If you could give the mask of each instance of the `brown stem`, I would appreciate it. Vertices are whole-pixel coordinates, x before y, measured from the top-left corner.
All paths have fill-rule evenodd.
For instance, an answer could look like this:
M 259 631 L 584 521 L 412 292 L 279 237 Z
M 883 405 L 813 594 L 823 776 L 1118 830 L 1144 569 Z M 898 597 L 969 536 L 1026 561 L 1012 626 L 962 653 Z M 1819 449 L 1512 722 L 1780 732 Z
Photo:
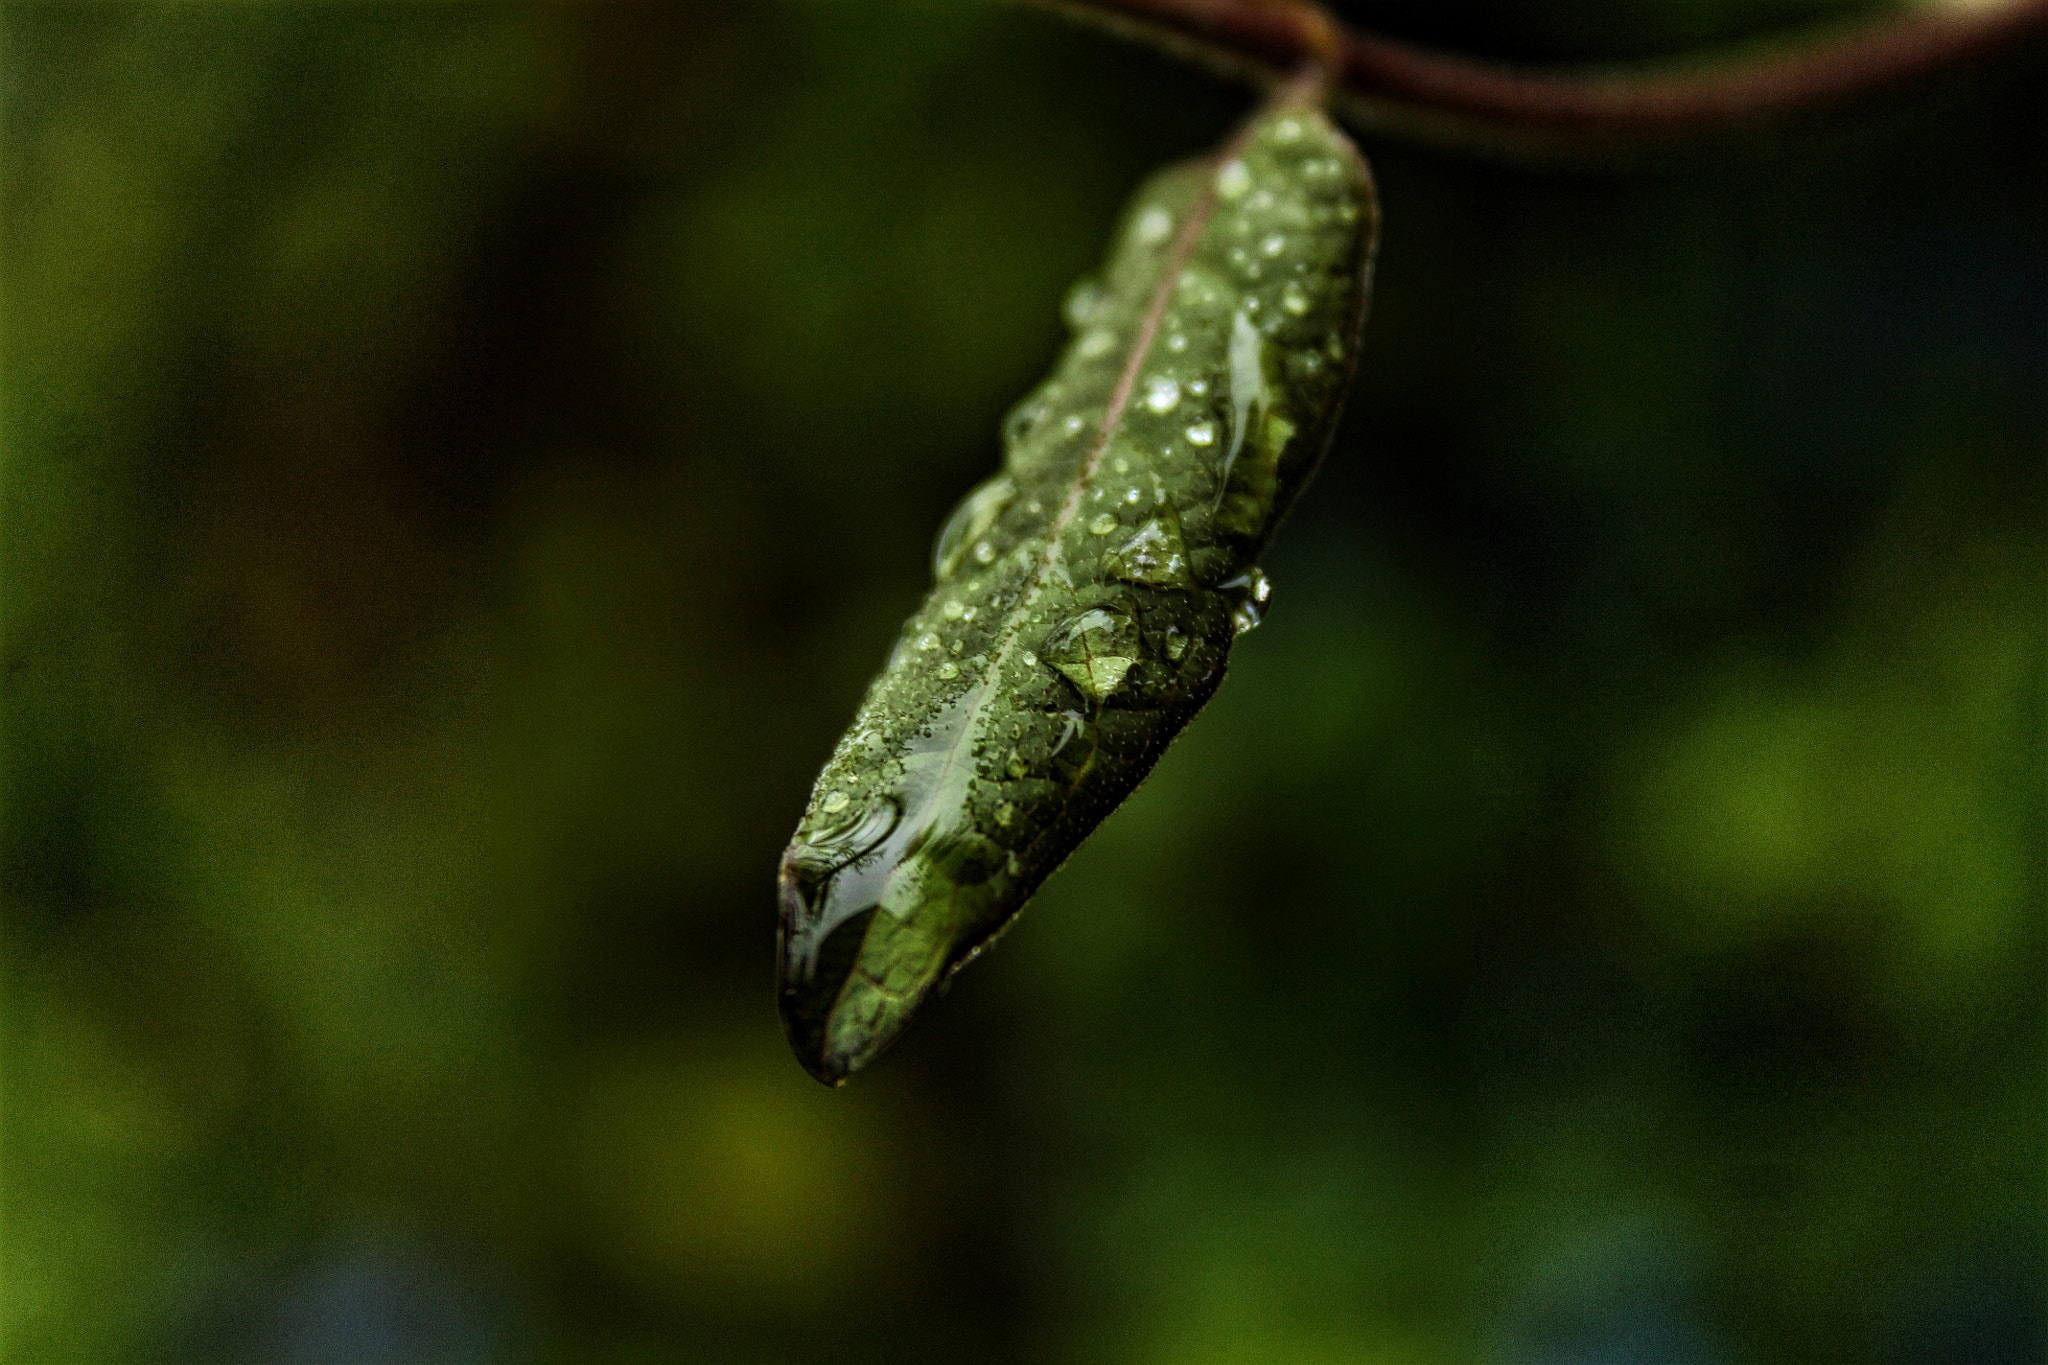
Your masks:
M 1641 138 L 1700 131 L 1837 103 L 1970 59 L 2048 25 L 2048 0 L 1953 0 L 1861 21 L 1818 38 L 1676 65 L 1550 71 L 1521 68 L 1452 55 L 1381 36 L 1346 31 L 1340 86 L 1363 122 L 1436 140 L 1476 130 L 1502 135 L 1586 134 Z M 1256 0 L 1052 0 L 1054 7 L 1237 67 L 1264 73 L 1291 71 L 1310 55 L 1310 37 L 1296 12 Z

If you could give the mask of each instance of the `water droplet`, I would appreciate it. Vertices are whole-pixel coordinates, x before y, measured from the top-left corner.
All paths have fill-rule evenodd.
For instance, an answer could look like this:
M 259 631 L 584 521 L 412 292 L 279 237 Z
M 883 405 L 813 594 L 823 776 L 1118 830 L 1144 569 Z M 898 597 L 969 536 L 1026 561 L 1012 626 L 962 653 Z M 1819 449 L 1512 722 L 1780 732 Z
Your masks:
M 1121 474 L 1129 473 L 1129 463 L 1127 459 L 1123 457 L 1117 457 L 1113 463 L 1113 468 L 1116 473 Z
M 1302 124 L 1292 117 L 1278 121 L 1274 126 L 1271 135 L 1274 142 L 1282 144 L 1290 144 L 1299 140 L 1303 132 Z
M 1062 302 L 1062 316 L 1070 328 L 1077 330 L 1084 326 L 1103 301 L 1104 292 L 1100 284 L 1092 277 L 1083 277 L 1075 282 L 1068 290 Z
M 1022 660 L 1027 667 L 1035 667 L 1039 662 L 1038 656 L 1034 653 L 1030 651 L 1025 651 L 1022 655 Z
M 1035 397 L 1028 397 L 1012 409 L 1003 422 L 1002 433 L 1006 448 L 1017 446 L 1027 439 L 1038 423 L 1046 414 L 1047 406 L 1043 400 Z
M 863 809 L 849 809 L 850 801 L 828 813 L 834 818 L 823 821 L 793 850 L 799 861 L 808 864 L 818 873 L 828 873 L 863 855 L 881 843 L 895 829 L 901 809 L 893 798 L 882 797 Z
M 1181 587 L 1189 586 L 1184 542 L 1176 520 L 1169 513 L 1149 520 L 1107 557 L 1105 568 L 1111 576 L 1134 582 Z
M 1175 333 L 1168 337 L 1166 344 L 1169 351 L 1175 353 L 1180 353 L 1186 350 L 1188 343 L 1185 334 Z
M 822 812 L 830 814 L 844 810 L 849 803 L 849 798 L 845 792 L 836 790 L 826 794 L 821 801 L 819 808 Z
M 1062 623 L 1049 638 L 1049 659 L 1055 669 L 1070 680 L 1083 695 L 1098 704 L 1121 687 L 1138 658 L 1138 631 L 1135 622 L 1121 610 L 1099 607 L 1086 610 Z
M 963 616 L 964 610 L 959 600 L 947 600 L 942 609 L 942 614 L 949 620 L 960 620 Z
M 1215 182 L 1218 195 L 1225 200 L 1234 200 L 1243 196 L 1251 187 L 1252 179 L 1248 169 L 1242 160 L 1232 159 L 1219 168 Z
M 1260 624 L 1271 593 L 1271 582 L 1261 569 L 1254 567 L 1243 574 L 1220 585 L 1218 590 L 1237 598 L 1232 614 L 1233 633 L 1239 636 L 1255 628 Z
M 1071 437 L 1080 433 L 1086 425 L 1085 419 L 1078 415 L 1071 415 L 1063 421 L 1062 428 L 1065 435 Z
M 1096 358 L 1112 350 L 1117 342 L 1116 332 L 1107 328 L 1095 328 L 1085 333 L 1077 344 L 1077 353 L 1084 359 Z
M 1104 512 L 1092 520 L 1089 526 L 1090 533 L 1099 536 L 1107 535 L 1116 529 L 1118 525 L 1118 520 L 1115 514 L 1110 512 Z
M 1172 410 L 1180 402 L 1181 392 L 1179 383 L 1171 378 L 1156 376 L 1148 380 L 1146 406 L 1154 413 L 1163 414 Z
M 1140 244 L 1151 246 L 1164 241 L 1173 230 L 1173 215 L 1165 209 L 1157 206 L 1150 206 L 1140 213 L 1133 223 L 1133 234 Z
M 992 563 L 996 557 L 996 551 L 991 543 L 985 540 L 977 543 L 973 552 L 973 556 L 978 563 L 985 565 Z
M 1283 234 L 1275 233 L 1266 237 L 1260 244 L 1260 250 L 1263 255 L 1269 258 L 1275 258 L 1282 254 L 1286 247 L 1286 239 Z
M 929 652 L 939 649 L 942 643 L 939 636 L 933 633 L 926 633 L 917 641 L 918 650 Z
M 942 664 L 938 670 L 938 676 L 943 679 L 950 680 L 958 678 L 960 670 L 954 663 L 949 661 Z
M 978 608 L 972 607 L 967 607 L 960 614 L 960 619 L 964 622 L 972 622 L 978 613 Z
M 1281 306 L 1287 312 L 1295 316 L 1301 316 L 1309 310 L 1310 302 L 1307 294 L 1300 284 L 1290 281 L 1283 289 L 1281 297 Z
M 1124 497 L 1124 501 L 1128 504 L 1136 505 L 1140 500 L 1141 495 L 1138 489 L 1132 488 L 1127 490 Z
M 1036 499 L 1030 499 L 1025 505 L 1025 509 L 1027 513 L 1033 516 L 1043 515 L 1043 505 Z
M 1007 476 L 999 475 L 979 486 L 964 497 L 942 526 L 934 545 L 932 566 L 935 580 L 943 582 L 960 569 L 968 546 L 990 531 L 1016 493 L 1015 485 Z
M 1186 439 L 1192 444 L 1199 447 L 1206 447 L 1212 444 L 1216 437 L 1216 426 L 1212 421 L 1204 420 L 1189 425 L 1185 431 Z
M 1209 391 L 1209 382 L 1205 379 L 1197 379 L 1188 382 L 1187 388 L 1189 393 L 1198 397 L 1206 395 Z
M 1299 367 L 1305 374 L 1313 375 L 1318 374 L 1323 365 L 1323 358 L 1319 353 L 1312 351 L 1306 351 L 1299 356 Z

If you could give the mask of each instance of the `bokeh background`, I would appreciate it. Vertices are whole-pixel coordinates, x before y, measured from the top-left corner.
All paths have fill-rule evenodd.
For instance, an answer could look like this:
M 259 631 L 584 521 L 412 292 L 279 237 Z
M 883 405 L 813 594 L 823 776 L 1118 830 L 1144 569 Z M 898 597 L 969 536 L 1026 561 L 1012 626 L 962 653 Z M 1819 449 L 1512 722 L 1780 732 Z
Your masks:
M 829 1093 L 787 1056 L 774 1012 L 772 871 L 814 775 L 922 586 L 930 535 L 952 501 L 994 466 L 998 418 L 1050 362 L 1062 288 L 1096 261 L 1121 198 L 1155 165 L 1210 146 L 1249 106 L 1245 90 L 1042 14 L 954 0 L 705 0 L 656 6 L 8 5 L 5 11 L 4 1333 L 9 1362 L 1081 1362 L 1085 1365 L 1538 1365 L 2037 1362 L 2047 1358 L 2048 1044 L 2048 112 L 2040 41 L 1860 108 L 1621 165 L 1515 166 L 1370 140 L 1387 208 L 1379 297 L 1344 434 L 1270 558 L 1277 600 L 1217 701 L 1008 936 L 875 1070 Z M 1666 55 L 1848 11 L 1801 0 L 1385 0 L 1351 16 L 1450 47 L 1531 61 Z

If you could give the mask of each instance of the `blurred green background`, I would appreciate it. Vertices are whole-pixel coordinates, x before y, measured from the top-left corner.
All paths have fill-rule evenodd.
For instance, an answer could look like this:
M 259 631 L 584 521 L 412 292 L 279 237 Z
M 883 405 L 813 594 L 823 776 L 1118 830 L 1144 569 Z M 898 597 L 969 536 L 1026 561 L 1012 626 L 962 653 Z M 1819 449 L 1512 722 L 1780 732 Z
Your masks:
M 7 5 L 5 43 L 4 1332 L 9 1362 L 1080 1362 L 1084 1365 L 1735 1365 L 1739 1362 L 2037 1362 L 2046 1358 L 2048 824 L 2048 115 L 2039 42 L 1864 107 L 1617 168 L 1519 169 L 1370 141 L 1387 208 L 1379 297 L 1344 434 L 1270 560 L 1277 601 L 1215 704 L 1006 939 L 872 1072 L 828 1093 L 787 1056 L 773 1007 L 773 869 L 814 775 L 923 585 L 930 533 L 995 461 L 997 419 L 1050 362 L 1062 287 L 1096 261 L 1121 198 L 1152 167 L 1208 147 L 1249 105 L 1246 91 L 1031 11 L 908 0 L 702 0 L 681 6 Z M 1848 10 L 1799 0 L 1384 0 L 1351 17 L 1439 44 L 1531 61 L 1667 55 Z

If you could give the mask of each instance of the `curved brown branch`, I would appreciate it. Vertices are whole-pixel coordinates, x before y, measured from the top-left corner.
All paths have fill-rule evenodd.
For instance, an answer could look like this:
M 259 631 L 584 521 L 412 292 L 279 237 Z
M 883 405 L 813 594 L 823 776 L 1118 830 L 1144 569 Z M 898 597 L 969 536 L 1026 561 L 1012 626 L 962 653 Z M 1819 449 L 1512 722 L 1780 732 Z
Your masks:
M 1640 138 L 1701 131 L 1843 102 L 1984 54 L 2048 25 L 2048 0 L 1953 0 L 1884 15 L 1782 44 L 1673 65 L 1545 71 L 1484 62 L 1366 33 L 1346 32 L 1341 86 L 1362 122 L 1436 138 L 1486 130 L 1505 136 L 1563 134 Z M 1056 7 L 1231 66 L 1268 73 L 1293 69 L 1309 54 L 1308 34 L 1294 9 L 1264 0 L 1054 0 Z

